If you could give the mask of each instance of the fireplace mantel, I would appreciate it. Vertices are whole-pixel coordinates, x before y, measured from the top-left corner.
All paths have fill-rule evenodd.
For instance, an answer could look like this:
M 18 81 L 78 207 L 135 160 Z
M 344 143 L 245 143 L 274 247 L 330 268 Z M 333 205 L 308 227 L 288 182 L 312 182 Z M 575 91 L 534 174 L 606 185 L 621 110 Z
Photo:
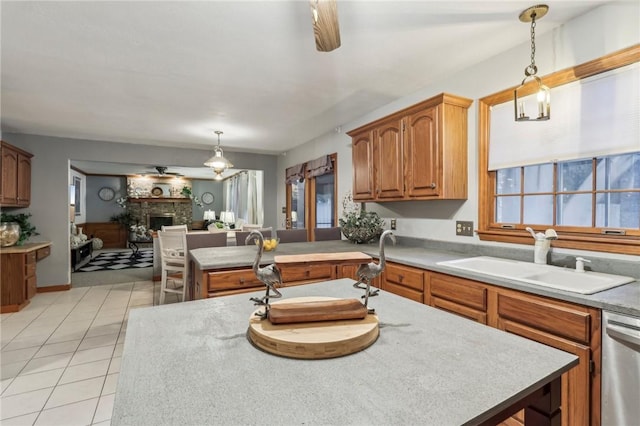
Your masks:
M 141 203 L 145 202 L 154 203 L 184 203 L 191 202 L 191 198 L 182 197 L 178 198 L 164 197 L 153 197 L 151 198 L 129 198 L 127 202 L 134 203 Z

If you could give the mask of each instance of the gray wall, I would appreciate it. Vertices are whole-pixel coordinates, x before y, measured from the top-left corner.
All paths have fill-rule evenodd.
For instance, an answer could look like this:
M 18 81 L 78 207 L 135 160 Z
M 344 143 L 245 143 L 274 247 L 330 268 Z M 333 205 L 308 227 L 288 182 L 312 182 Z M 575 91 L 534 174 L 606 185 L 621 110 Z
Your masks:
M 33 154 L 32 163 L 32 201 L 29 209 L 20 209 L 15 212 L 28 212 L 32 214 L 31 220 L 41 234 L 30 241 L 49 241 L 53 242 L 51 255 L 38 263 L 37 273 L 38 287 L 70 284 L 70 256 L 68 206 L 69 164 L 71 160 L 100 161 L 139 164 L 141 158 L 145 162 L 190 167 L 202 166 L 203 158 L 208 158 L 210 150 L 202 150 L 157 147 L 101 141 L 83 140 L 1 132 L 3 140 Z M 276 199 L 277 184 L 276 171 L 277 157 L 269 155 L 238 153 L 225 150 L 225 156 L 238 168 L 264 170 L 265 198 L 265 224 L 275 227 L 277 214 Z M 87 192 L 98 193 L 94 188 Z
M 112 216 L 122 213 L 123 209 L 115 202 L 119 197 L 126 196 L 126 177 L 120 176 L 94 176 L 88 175 L 86 178 L 86 194 L 85 198 L 86 206 L 86 222 L 108 222 Z M 113 200 L 109 201 L 103 201 L 98 196 L 98 191 L 104 187 L 109 187 L 115 190 L 115 196 Z
M 193 220 L 203 220 L 204 210 L 214 210 L 217 218 L 223 209 L 224 200 L 223 195 L 223 183 L 218 181 L 198 180 L 192 180 L 192 190 L 193 194 L 201 199 L 203 192 L 211 192 L 214 196 L 214 202 L 209 205 L 203 205 L 203 208 L 197 207 L 194 202 L 192 212 Z

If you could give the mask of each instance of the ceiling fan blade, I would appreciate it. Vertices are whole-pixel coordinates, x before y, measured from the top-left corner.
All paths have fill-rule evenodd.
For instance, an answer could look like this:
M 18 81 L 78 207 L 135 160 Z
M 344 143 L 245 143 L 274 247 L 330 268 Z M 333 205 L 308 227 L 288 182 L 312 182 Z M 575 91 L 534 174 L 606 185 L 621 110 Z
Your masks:
M 317 50 L 323 52 L 329 52 L 341 46 L 339 26 L 338 21 L 337 4 L 336 0 L 310 0 L 312 15 L 313 28 Z

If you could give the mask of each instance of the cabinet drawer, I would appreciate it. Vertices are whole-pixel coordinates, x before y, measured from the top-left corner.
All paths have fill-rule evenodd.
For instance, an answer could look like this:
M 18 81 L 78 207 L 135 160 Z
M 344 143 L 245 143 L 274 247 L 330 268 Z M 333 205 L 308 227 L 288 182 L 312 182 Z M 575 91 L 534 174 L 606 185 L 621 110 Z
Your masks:
M 502 319 L 506 319 L 573 340 L 580 343 L 589 344 L 591 339 L 591 315 L 586 308 L 562 302 L 545 299 L 529 295 L 521 296 L 511 293 L 500 293 L 498 297 L 498 316 Z
M 431 306 L 435 307 L 439 309 L 447 311 L 451 313 L 456 314 L 483 324 L 487 324 L 487 315 L 485 312 L 471 308 L 470 307 L 455 303 L 445 299 L 441 299 L 434 296 L 431 300 Z
M 420 270 L 395 264 L 387 264 L 384 274 L 385 274 L 385 290 L 387 284 L 394 284 L 405 287 L 411 288 L 420 292 L 424 290 L 423 272 Z
M 31 264 L 31 263 L 35 264 L 37 260 L 36 257 L 36 252 L 34 251 L 30 251 L 32 252 L 25 253 L 25 263 L 27 264 Z
M 221 271 L 208 273 L 208 287 L 209 291 L 246 288 L 265 286 L 262 282 L 257 279 L 253 270 L 233 270 L 231 271 Z
M 36 260 L 38 261 L 49 256 L 51 251 L 51 250 L 50 246 L 48 246 L 37 250 L 36 255 Z
M 29 263 L 25 265 L 25 278 L 31 277 L 36 275 L 36 263 Z
M 487 288 L 483 285 L 466 280 L 442 274 L 432 273 L 430 280 L 430 288 L 431 296 L 447 300 L 485 312 L 487 309 Z
M 319 264 L 317 265 L 295 266 L 281 268 L 282 278 L 284 283 L 288 283 L 300 281 L 316 280 L 333 279 L 333 266 L 329 264 Z
M 385 282 L 384 290 L 395 294 L 415 301 L 423 304 L 423 293 L 407 287 L 395 284 L 391 282 Z

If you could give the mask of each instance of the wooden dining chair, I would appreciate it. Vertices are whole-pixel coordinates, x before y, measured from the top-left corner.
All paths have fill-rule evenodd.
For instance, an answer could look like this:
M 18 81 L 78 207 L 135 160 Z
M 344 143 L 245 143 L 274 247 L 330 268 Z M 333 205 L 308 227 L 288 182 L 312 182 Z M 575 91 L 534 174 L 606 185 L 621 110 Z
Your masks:
M 307 233 L 307 229 L 278 229 L 276 233 L 277 239 L 278 237 L 281 243 L 308 242 Z
M 188 228 L 186 224 L 181 224 L 183 225 L 163 225 L 161 226 L 161 230 L 167 232 L 187 232 Z
M 188 263 L 186 259 L 187 248 L 185 232 L 157 231 L 160 252 L 161 266 L 161 283 L 159 304 L 164 304 L 166 293 L 180 294 L 183 302 L 186 300 L 186 292 L 188 280 Z M 169 287 L 169 283 L 173 283 L 173 287 Z
M 251 231 L 241 231 L 235 233 L 236 241 L 236 245 L 238 246 L 242 246 L 246 245 L 246 239 L 248 235 L 249 235 Z M 257 229 L 262 233 L 264 239 L 270 239 L 272 235 L 272 228 L 265 228 L 261 229 Z
M 341 240 L 342 238 L 341 227 L 331 227 L 329 228 L 314 228 L 314 237 L 315 241 Z
M 214 247 L 227 247 L 227 232 L 199 232 L 197 233 L 187 233 L 186 238 L 187 250 L 191 250 L 199 248 Z

